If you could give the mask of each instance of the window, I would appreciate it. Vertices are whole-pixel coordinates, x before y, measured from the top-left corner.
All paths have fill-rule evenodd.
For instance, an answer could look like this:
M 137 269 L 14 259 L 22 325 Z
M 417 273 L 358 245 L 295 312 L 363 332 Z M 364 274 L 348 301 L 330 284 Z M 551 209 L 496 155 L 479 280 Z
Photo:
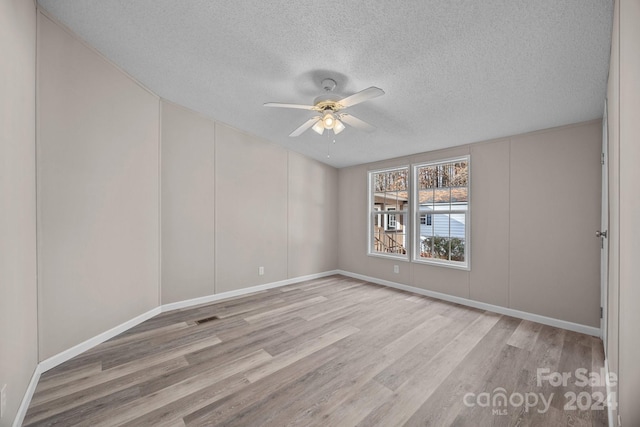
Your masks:
M 469 269 L 469 171 L 470 157 L 465 157 L 414 165 L 410 175 L 408 166 L 369 172 L 369 187 L 368 254 L 372 255 L 399 258 L 414 262 L 427 263 L 465 269 Z
M 398 168 L 369 172 L 369 179 L 369 254 L 408 259 L 407 239 L 409 204 L 409 167 Z
M 417 165 L 414 168 L 415 193 L 414 191 L 416 223 L 420 225 L 415 230 L 413 261 L 443 264 L 464 268 L 468 268 L 469 214 L 469 157 L 444 161 Z

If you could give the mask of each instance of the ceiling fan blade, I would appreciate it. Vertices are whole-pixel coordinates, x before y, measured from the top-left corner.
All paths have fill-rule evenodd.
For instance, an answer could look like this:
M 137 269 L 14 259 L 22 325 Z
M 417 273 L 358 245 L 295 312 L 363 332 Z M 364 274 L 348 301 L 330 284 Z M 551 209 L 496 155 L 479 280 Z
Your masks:
M 369 132 L 375 130 L 375 127 L 351 115 L 343 113 L 344 114 L 340 114 L 340 119 L 345 123 L 357 129 Z
M 283 103 L 270 102 L 268 103 L 262 104 L 266 107 L 290 108 L 297 109 L 312 110 L 316 109 L 316 107 L 312 105 L 308 105 L 294 104 Z
M 374 98 L 385 94 L 385 92 L 381 89 L 373 86 L 356 93 L 337 102 L 340 105 L 344 108 L 349 107 Z
M 288 136 L 293 137 L 295 137 L 300 135 L 304 132 L 310 128 L 317 122 L 322 118 L 318 116 L 313 118 L 312 118 L 307 121 L 295 130 Z

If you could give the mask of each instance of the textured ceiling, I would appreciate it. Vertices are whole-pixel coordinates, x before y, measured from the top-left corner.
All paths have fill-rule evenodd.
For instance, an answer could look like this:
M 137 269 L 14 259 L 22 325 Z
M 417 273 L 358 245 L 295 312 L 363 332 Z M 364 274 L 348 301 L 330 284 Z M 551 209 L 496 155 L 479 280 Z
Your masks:
M 242 130 L 337 167 L 363 163 L 593 119 L 601 117 L 606 88 L 612 16 L 612 0 L 486 0 L 482 1 L 422 0 L 358 0 L 331 2 L 278 0 L 226 1 L 198 0 L 38 0 L 43 7 L 116 64 L 161 96 Z M 295 139 L 287 135 L 314 114 L 310 111 L 264 108 L 265 101 L 310 104 L 322 91 L 320 81 L 328 76 L 338 82 L 337 92 L 346 96 L 373 85 L 385 89 L 386 95 L 350 108 L 348 112 L 378 127 L 372 134 L 348 128 L 332 142 L 310 130 Z

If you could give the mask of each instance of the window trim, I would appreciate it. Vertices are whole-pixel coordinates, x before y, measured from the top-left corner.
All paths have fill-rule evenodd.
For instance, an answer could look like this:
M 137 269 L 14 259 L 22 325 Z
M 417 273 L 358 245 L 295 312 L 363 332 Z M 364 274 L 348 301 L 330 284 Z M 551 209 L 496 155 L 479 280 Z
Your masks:
M 412 188 L 411 165 L 407 164 L 388 168 L 374 169 L 367 171 L 367 212 L 368 217 L 367 224 L 367 255 L 369 256 L 395 260 L 400 261 L 410 262 L 413 243 L 411 238 L 413 221 L 411 220 L 412 210 Z M 386 229 L 386 224 L 387 210 L 375 211 L 373 196 L 374 192 L 372 179 L 374 174 L 382 172 L 389 172 L 402 170 L 407 169 L 407 186 L 408 202 L 405 210 L 397 210 L 395 215 L 404 215 L 405 219 L 403 224 L 405 240 L 405 246 L 406 254 L 400 254 L 379 252 L 373 251 L 374 220 L 374 216 L 380 215 Z
M 439 266 L 467 271 L 471 271 L 471 207 L 472 203 L 471 198 L 471 166 L 470 155 L 460 156 L 412 164 L 410 184 L 411 190 L 411 210 L 413 230 L 411 241 L 411 262 L 422 264 Z M 420 220 L 419 201 L 417 179 L 418 168 L 426 166 L 436 166 L 442 164 L 452 163 L 458 161 L 467 161 L 467 210 L 456 210 L 450 209 L 447 213 L 465 213 L 465 262 L 420 258 L 416 255 L 419 253 L 418 247 L 420 240 Z

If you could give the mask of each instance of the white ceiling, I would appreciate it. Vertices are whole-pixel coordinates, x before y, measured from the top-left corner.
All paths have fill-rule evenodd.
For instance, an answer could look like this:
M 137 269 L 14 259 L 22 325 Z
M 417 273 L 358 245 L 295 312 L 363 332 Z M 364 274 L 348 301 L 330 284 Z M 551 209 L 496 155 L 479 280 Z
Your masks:
M 598 118 L 602 116 L 608 67 L 612 12 L 612 0 L 486 0 L 482 1 L 442 0 L 360 0 L 321 2 L 308 0 L 230 1 L 194 0 L 38 0 L 43 7 L 116 64 L 160 96 L 242 130 L 337 167 L 358 164 Z M 386 95 L 350 108 L 348 112 L 378 127 L 373 134 L 349 128 L 337 136 L 335 144 L 310 130 L 295 139 L 287 135 L 313 115 L 312 111 L 263 108 L 265 101 L 310 104 L 322 91 L 320 81 L 328 76 L 338 82 L 336 91 L 346 96 L 373 85 L 385 89 Z

